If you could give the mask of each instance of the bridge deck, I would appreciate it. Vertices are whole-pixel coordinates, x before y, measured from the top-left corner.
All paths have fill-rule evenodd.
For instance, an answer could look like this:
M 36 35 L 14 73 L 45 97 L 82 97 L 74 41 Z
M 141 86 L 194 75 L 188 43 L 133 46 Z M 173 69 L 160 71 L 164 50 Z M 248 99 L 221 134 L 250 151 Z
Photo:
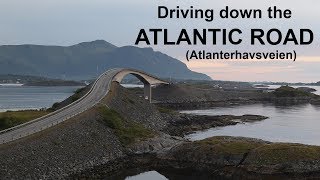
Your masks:
M 102 74 L 94 83 L 92 87 L 88 93 L 84 96 L 78 100 L 71 104 L 61 109 L 47 115 L 20 125 L 1 131 L 0 132 L 0 144 L 2 144 L 36 133 L 60 123 L 73 117 L 87 110 L 97 104 L 101 99 L 107 95 L 110 89 L 111 83 L 116 80 L 121 82 L 122 78 L 124 77 L 123 74 L 135 73 L 147 78 L 146 81 L 150 81 L 151 84 L 158 83 L 168 83 L 155 77 L 143 72 L 135 70 L 123 69 L 117 68 L 119 69 L 112 69 Z

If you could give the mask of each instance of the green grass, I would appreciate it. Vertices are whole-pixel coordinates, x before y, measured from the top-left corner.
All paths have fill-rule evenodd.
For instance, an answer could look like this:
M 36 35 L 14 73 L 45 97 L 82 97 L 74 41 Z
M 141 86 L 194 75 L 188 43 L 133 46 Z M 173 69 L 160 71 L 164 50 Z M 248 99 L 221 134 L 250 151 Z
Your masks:
M 199 141 L 194 142 L 194 146 L 202 147 L 199 149 L 210 152 L 214 154 L 230 155 L 239 155 L 249 153 L 246 159 L 247 163 L 252 164 L 265 166 L 265 165 L 288 164 L 296 163 L 306 161 L 312 162 L 313 161 L 318 161 L 320 158 L 320 146 L 315 146 L 299 144 L 289 143 L 276 143 L 266 144 L 265 142 L 255 141 L 251 141 L 251 140 L 232 137 L 217 136 Z
M 86 87 L 82 87 L 84 88 L 79 88 L 76 90 L 75 90 L 73 95 L 68 98 L 69 99 L 70 97 L 70 101 L 68 100 L 67 99 L 67 104 L 65 105 L 70 104 L 76 101 L 81 98 L 83 93 L 81 92 L 85 91 Z M 60 102 L 57 102 L 52 105 L 49 109 L 46 110 L 48 111 L 55 111 L 63 107 L 65 103 L 61 103 L 64 101 Z
M 71 101 L 73 102 L 76 101 L 81 98 L 81 94 L 85 89 L 85 87 L 81 88 L 80 88 L 74 91 L 74 93 L 71 97 Z
M 57 102 L 53 104 L 51 108 L 47 109 L 51 111 L 57 110 L 60 104 L 61 103 Z
M 265 145 L 258 148 L 253 151 L 254 157 L 250 160 L 253 162 L 257 164 L 263 165 L 272 164 L 270 165 L 284 163 L 288 162 L 292 163 L 293 162 L 298 162 L 306 160 L 306 161 L 315 160 L 319 160 L 320 158 L 320 147 L 318 146 L 312 146 L 299 144 L 281 143 L 272 143 L 274 144 Z
M 247 141 L 239 139 L 226 140 L 224 137 L 222 137 L 216 136 L 218 137 L 214 137 L 195 142 L 195 143 L 202 146 L 213 147 L 216 153 L 225 154 L 243 154 L 262 145 L 263 144 L 259 142 Z
M 34 110 L 14 111 L 9 111 L 0 113 L 0 130 L 6 129 L 12 127 L 29 121 L 40 117 L 45 115 L 57 109 L 59 105 L 59 103 L 54 103 L 52 107 L 47 110 Z M 86 89 L 84 88 L 79 88 L 74 92 L 75 94 L 71 96 L 72 103 L 73 102 L 77 100 L 81 97 L 80 94 Z
M 45 115 L 49 113 L 50 112 L 39 110 L 25 110 L 23 111 L 9 111 L 0 113 L 0 130 L 6 129 L 12 127 L 29 121 Z
M 160 113 L 162 113 L 171 114 L 175 112 L 174 110 L 163 107 L 159 107 L 159 105 L 157 108 Z
M 71 96 L 71 101 L 74 102 L 81 98 L 80 94 L 77 93 Z
M 99 112 L 101 113 L 103 120 L 106 124 L 109 127 L 114 130 L 115 133 L 119 139 L 122 144 L 126 146 L 131 144 L 139 140 L 143 140 L 154 137 L 154 132 L 146 128 L 140 124 L 139 124 L 132 122 L 127 122 L 122 118 L 120 114 L 113 110 L 105 107 L 99 107 Z

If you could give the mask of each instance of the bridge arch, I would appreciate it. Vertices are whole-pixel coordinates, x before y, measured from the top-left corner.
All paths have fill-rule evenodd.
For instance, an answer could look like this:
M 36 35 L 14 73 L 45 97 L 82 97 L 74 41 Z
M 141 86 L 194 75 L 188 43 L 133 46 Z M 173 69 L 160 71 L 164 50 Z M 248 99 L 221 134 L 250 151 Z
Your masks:
M 114 76 L 112 81 L 115 82 L 121 83 L 122 80 L 125 76 L 130 74 L 133 75 L 139 79 L 144 85 L 144 97 L 150 101 L 148 102 L 151 102 L 152 94 L 152 85 L 163 84 L 169 84 L 169 83 L 154 76 L 141 71 L 130 69 L 120 69 L 117 74 Z

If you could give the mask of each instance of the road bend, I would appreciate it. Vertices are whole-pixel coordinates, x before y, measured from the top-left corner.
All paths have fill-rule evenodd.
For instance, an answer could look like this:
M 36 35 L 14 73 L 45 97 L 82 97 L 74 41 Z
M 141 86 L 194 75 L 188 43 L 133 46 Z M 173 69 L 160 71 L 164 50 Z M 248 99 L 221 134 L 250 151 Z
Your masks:
M 123 69 L 112 69 L 102 74 L 97 80 L 96 80 L 88 93 L 84 96 L 78 100 L 67 106 L 61 109 L 47 115 L 31 121 L 14 127 L 6 130 L 0 131 L 0 144 L 2 144 L 36 133 L 60 123 L 83 112 L 97 104 L 100 100 L 108 94 L 112 81 L 113 77 Z

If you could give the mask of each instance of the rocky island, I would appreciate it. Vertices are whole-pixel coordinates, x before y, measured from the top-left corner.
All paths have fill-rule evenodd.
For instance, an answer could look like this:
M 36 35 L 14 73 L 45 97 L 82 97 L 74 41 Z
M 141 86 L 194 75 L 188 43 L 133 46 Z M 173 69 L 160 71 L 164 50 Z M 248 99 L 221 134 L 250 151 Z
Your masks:
M 182 138 L 187 134 L 196 131 L 210 128 L 264 120 L 268 117 L 253 115 L 247 115 L 235 116 L 231 115 L 211 116 L 198 116 L 178 113 L 175 109 L 188 107 L 192 108 L 246 103 L 265 102 L 275 102 L 275 97 L 281 97 L 286 102 L 309 102 L 319 99 L 316 95 L 287 87 L 283 87 L 272 93 L 252 89 L 235 91 L 219 89 L 211 90 L 183 85 L 170 85 L 155 87 L 154 92 L 154 103 L 151 104 L 140 96 L 141 90 L 135 89 L 125 89 L 117 83 L 113 83 L 109 94 L 97 105 L 91 109 L 65 122 L 41 132 L 13 142 L 0 146 L 0 176 L 4 178 L 28 178 L 32 179 L 71 178 L 112 178 L 115 174 L 129 169 L 148 170 L 156 170 L 169 178 L 174 178 L 177 174 L 190 175 L 197 175 L 203 179 L 216 177 L 236 179 L 240 177 L 248 179 L 289 178 L 300 178 L 307 174 L 311 177 L 319 177 L 320 168 L 319 164 L 320 152 L 319 147 L 299 144 L 281 143 L 273 143 L 257 139 L 238 137 L 214 137 L 199 141 L 192 142 Z M 54 105 L 53 110 L 64 107 L 87 92 L 89 87 L 77 90 L 76 94 L 63 101 Z M 301 98 L 305 101 L 296 100 Z M 49 157 L 48 154 L 55 154 Z

